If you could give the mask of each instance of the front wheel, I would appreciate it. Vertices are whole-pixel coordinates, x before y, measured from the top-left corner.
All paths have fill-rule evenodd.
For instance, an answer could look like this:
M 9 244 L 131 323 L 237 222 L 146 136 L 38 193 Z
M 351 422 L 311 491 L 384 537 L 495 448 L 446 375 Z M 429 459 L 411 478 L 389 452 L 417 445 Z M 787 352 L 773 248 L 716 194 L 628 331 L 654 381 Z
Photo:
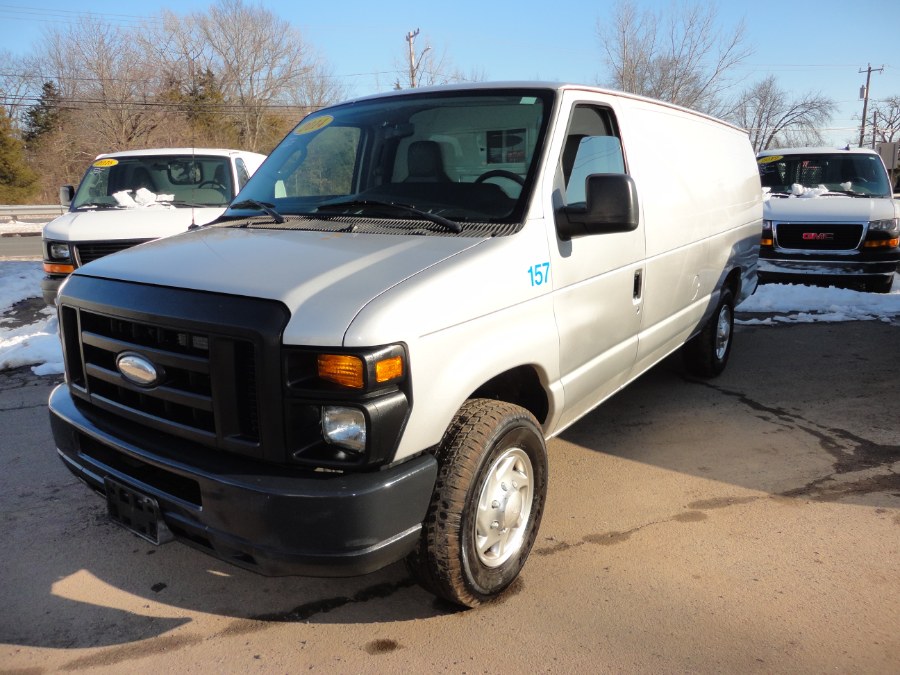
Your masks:
M 542 432 L 535 418 L 525 409 L 508 403 L 485 399 L 473 399 L 466 402 L 455 415 L 436 453 L 439 466 L 438 477 L 417 550 L 408 559 L 408 566 L 420 583 L 435 594 L 454 603 L 474 608 L 499 594 L 513 582 L 524 565 L 536 537 L 544 506 L 547 487 L 547 454 Z
M 694 337 L 685 344 L 682 351 L 685 366 L 690 373 L 701 377 L 716 377 L 724 370 L 730 354 L 732 343 L 734 320 L 734 296 L 730 289 L 724 288 L 721 293 L 719 303 L 715 311 L 699 334 Z

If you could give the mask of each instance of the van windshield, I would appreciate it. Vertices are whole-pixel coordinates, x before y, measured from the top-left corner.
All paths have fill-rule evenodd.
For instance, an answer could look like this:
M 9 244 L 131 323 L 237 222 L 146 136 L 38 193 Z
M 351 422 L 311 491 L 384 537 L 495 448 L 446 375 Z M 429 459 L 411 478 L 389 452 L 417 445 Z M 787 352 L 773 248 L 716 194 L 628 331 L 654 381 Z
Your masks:
M 537 160 L 545 134 L 553 92 L 548 89 L 491 90 L 410 94 L 350 103 L 319 111 L 305 118 L 274 151 L 241 192 L 228 215 L 251 215 L 253 203 L 269 206 L 283 216 L 299 215 L 324 220 L 347 217 L 422 221 L 424 215 L 452 220 L 456 223 L 514 223 L 522 220 L 535 178 Z
M 804 188 L 817 188 L 821 186 L 832 192 L 869 197 L 889 197 L 891 193 L 886 172 L 879 157 L 871 154 L 841 153 L 828 154 L 820 153 L 763 156 L 757 159 L 763 188 L 768 187 L 772 193 L 792 194 L 792 185 L 798 184 Z
M 109 157 L 96 160 L 87 171 L 72 201 L 71 209 L 114 208 L 140 208 L 152 206 L 165 206 L 226 207 L 234 193 L 230 162 L 227 157 L 180 155 L 137 155 L 130 157 Z

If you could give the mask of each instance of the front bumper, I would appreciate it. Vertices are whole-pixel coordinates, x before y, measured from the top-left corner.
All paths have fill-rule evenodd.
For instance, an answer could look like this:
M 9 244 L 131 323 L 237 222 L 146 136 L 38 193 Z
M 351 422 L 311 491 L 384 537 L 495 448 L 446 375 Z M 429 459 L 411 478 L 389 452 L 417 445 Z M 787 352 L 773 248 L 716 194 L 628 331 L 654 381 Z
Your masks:
M 60 286 L 67 279 L 67 275 L 47 275 L 42 278 L 40 283 L 43 299 L 46 304 L 52 307 L 56 305 L 56 300 Z
M 900 251 L 895 249 L 885 252 L 846 255 L 830 254 L 822 251 L 808 254 L 785 253 L 775 250 L 761 250 L 758 265 L 758 273 L 761 280 L 768 281 L 792 277 L 848 277 L 861 281 L 879 279 L 892 276 L 898 269 L 900 262 Z
M 105 493 L 104 477 L 110 477 L 158 500 L 162 518 L 175 538 L 225 561 L 267 575 L 350 576 L 369 573 L 402 558 L 416 547 L 438 469 L 434 457 L 426 453 L 399 465 L 375 472 L 346 474 L 314 472 L 275 465 L 212 450 L 184 452 L 179 440 L 147 430 L 142 437 L 135 437 L 113 417 L 91 409 L 72 398 L 65 384 L 53 390 L 49 402 L 51 426 L 59 454 L 70 471 L 98 492 Z

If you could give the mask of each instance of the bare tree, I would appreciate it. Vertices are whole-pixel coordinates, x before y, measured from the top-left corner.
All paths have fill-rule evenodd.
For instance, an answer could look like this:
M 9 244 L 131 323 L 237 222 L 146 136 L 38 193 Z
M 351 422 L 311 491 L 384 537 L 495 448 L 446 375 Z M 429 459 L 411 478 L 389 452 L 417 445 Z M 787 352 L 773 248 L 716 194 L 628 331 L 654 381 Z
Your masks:
M 248 149 L 257 150 L 272 141 L 265 132 L 272 123 L 267 114 L 272 106 L 289 104 L 308 82 L 314 71 L 312 51 L 298 30 L 289 23 L 259 5 L 248 6 L 241 0 L 220 0 L 205 13 L 190 15 L 189 20 L 194 26 L 204 46 L 203 53 L 209 60 L 204 66 L 219 74 L 225 98 L 236 106 L 235 112 L 243 143 Z
M 78 132 L 95 141 L 94 148 L 121 149 L 145 145 L 152 139 L 153 132 L 163 121 L 166 111 L 155 103 L 161 84 L 158 69 L 149 64 L 129 30 L 101 22 L 87 14 L 66 30 L 49 32 L 41 75 L 43 79 L 57 82 L 60 94 L 70 107 L 82 110 L 84 114 L 77 116 Z
M 18 57 L 3 49 L 0 53 L 0 63 L 4 64 L 0 75 L 0 106 L 4 109 L 13 129 L 21 132 L 25 121 L 24 116 L 29 106 L 35 101 L 37 94 L 35 90 L 33 73 L 28 59 Z
M 772 147 L 791 147 L 823 144 L 823 139 L 820 130 L 830 119 L 837 107 L 834 101 L 818 93 L 810 92 L 794 98 L 778 86 L 774 76 L 769 76 L 747 89 L 740 97 L 733 120 L 748 130 L 753 147 L 757 152 Z
M 874 130 L 875 136 L 875 142 L 891 142 L 900 141 L 900 95 L 896 95 L 872 103 L 872 112 L 878 128 Z M 871 145 L 871 133 L 868 141 Z
M 731 76 L 736 67 L 750 55 L 751 49 L 745 46 L 743 21 L 728 31 L 717 27 L 717 11 L 715 5 L 701 5 L 675 4 L 669 12 L 640 11 L 632 0 L 622 0 L 615 6 L 611 20 L 598 19 L 597 30 L 610 76 L 610 86 L 625 91 L 651 97 L 714 114 L 724 114 L 724 94 L 733 84 Z

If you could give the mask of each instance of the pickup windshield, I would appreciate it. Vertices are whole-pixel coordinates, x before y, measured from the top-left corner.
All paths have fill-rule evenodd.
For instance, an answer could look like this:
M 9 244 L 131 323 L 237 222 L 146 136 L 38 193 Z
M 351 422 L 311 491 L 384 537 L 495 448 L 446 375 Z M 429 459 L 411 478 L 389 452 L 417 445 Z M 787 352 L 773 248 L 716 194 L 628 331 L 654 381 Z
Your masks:
M 230 163 L 227 157 L 180 155 L 136 155 L 131 157 L 103 158 L 95 161 L 85 174 L 71 204 L 72 210 L 102 208 L 139 208 L 155 205 L 162 205 L 225 208 L 234 194 Z
M 547 89 L 493 89 L 478 93 L 416 93 L 354 102 L 319 111 L 305 118 L 281 143 L 243 189 L 236 204 L 252 200 L 269 205 L 283 216 L 306 216 L 324 221 L 339 219 L 445 222 L 446 227 L 435 227 L 435 232 L 456 232 L 455 223 L 517 223 L 523 219 L 546 129 L 553 92 Z M 230 209 L 231 216 L 251 216 L 254 209 Z M 299 226 L 296 217 L 288 226 Z
M 793 185 L 798 184 L 806 188 L 816 188 L 823 186 L 830 192 L 854 196 L 877 197 L 889 197 L 891 193 L 887 176 L 880 158 L 874 155 L 837 152 L 833 154 L 820 153 L 775 155 L 759 157 L 758 162 L 762 187 L 769 188 L 771 193 L 791 194 Z

